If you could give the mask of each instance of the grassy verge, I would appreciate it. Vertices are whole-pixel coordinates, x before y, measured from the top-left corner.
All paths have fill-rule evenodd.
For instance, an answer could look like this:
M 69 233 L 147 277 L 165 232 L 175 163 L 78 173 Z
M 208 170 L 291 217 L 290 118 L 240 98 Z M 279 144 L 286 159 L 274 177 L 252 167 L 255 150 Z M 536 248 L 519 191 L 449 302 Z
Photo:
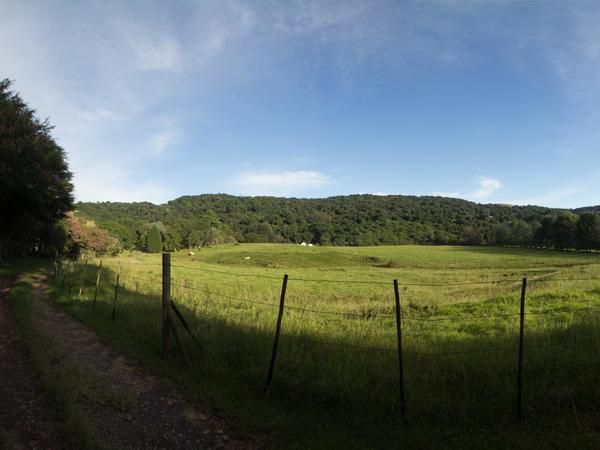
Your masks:
M 31 354 L 34 366 L 59 415 L 64 421 L 65 430 L 74 448 L 89 449 L 100 449 L 93 426 L 86 418 L 83 410 L 81 401 L 84 395 L 89 395 L 89 388 L 90 374 L 85 373 L 69 362 L 68 356 L 63 354 L 57 346 L 46 336 L 41 336 L 36 330 L 35 322 L 39 315 L 33 292 L 34 275 L 39 272 L 40 268 L 45 266 L 44 262 L 31 260 L 17 262 L 11 266 L 4 265 L 2 269 L 2 277 L 16 276 L 15 272 L 21 272 L 9 294 L 9 301 L 13 304 L 16 317 L 21 326 L 25 342 Z

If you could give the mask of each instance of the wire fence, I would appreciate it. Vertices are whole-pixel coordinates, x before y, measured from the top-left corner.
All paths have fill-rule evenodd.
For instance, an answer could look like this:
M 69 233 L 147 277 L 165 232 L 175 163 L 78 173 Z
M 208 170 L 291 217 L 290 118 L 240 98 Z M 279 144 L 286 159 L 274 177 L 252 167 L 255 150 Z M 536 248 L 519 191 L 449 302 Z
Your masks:
M 223 301 L 230 305 L 244 304 L 267 308 L 276 314 L 277 319 L 271 333 L 272 347 L 263 392 L 270 393 L 276 372 L 277 362 L 281 355 L 282 332 L 285 328 L 284 315 L 291 313 L 317 316 L 324 321 L 336 320 L 338 324 L 354 320 L 375 324 L 377 332 L 395 325 L 395 339 L 389 341 L 389 346 L 372 345 L 367 342 L 356 343 L 350 338 L 336 341 L 324 339 L 301 330 L 283 334 L 286 341 L 292 345 L 317 345 L 333 349 L 343 349 L 369 355 L 384 354 L 397 359 L 397 379 L 385 374 L 380 378 L 398 383 L 398 395 L 401 414 L 406 415 L 405 374 L 404 357 L 435 358 L 482 354 L 515 354 L 518 362 L 515 374 L 516 397 L 515 402 L 518 417 L 522 417 L 523 355 L 526 350 L 549 350 L 563 348 L 586 351 L 585 346 L 597 344 L 600 340 L 553 342 L 525 346 L 525 317 L 592 313 L 600 311 L 600 302 L 584 307 L 571 307 L 567 305 L 556 308 L 541 308 L 537 303 L 526 308 L 527 288 L 533 284 L 576 282 L 599 282 L 595 277 L 555 277 L 556 273 L 521 279 L 499 279 L 441 283 L 403 283 L 397 280 L 385 281 L 350 279 L 321 279 L 283 276 L 279 277 L 264 274 L 232 272 L 203 267 L 170 264 L 170 254 L 163 255 L 163 264 L 124 261 L 120 262 L 114 278 L 111 320 L 115 321 L 119 295 L 124 283 L 134 284 L 136 294 L 140 285 L 161 290 L 163 358 L 169 350 L 172 336 L 177 347 L 186 360 L 192 363 L 176 329 L 181 326 L 190 339 L 200 346 L 219 348 L 219 342 L 198 335 L 189 324 L 189 320 L 211 320 L 215 310 L 204 311 L 194 308 L 192 312 L 180 310 L 176 295 L 172 295 L 172 287 L 202 298 L 200 304 L 204 307 L 220 308 L 213 302 Z M 401 301 L 399 287 L 423 287 L 434 288 L 489 285 L 520 288 L 518 311 L 480 314 L 481 307 L 470 305 L 463 309 L 463 314 L 444 315 L 437 311 L 431 311 L 426 314 L 412 312 Z M 366 284 L 389 288 L 396 299 L 392 314 L 385 308 L 359 312 L 317 308 L 285 303 L 288 283 Z M 519 326 L 518 339 L 513 345 L 499 346 L 492 345 L 479 348 L 445 348 L 439 351 L 428 351 L 406 346 L 406 338 L 428 336 L 432 332 L 419 329 L 406 329 L 413 324 L 422 327 L 446 323 L 454 325 L 488 320 L 505 321 Z M 279 301 L 262 301 L 250 292 L 248 296 L 230 295 L 205 286 L 200 287 L 186 280 L 170 276 L 173 268 L 179 275 L 188 271 L 219 274 L 223 276 L 275 280 L 282 283 Z M 80 300 L 86 284 L 94 283 L 93 307 L 95 307 L 102 278 L 102 262 L 93 268 L 86 262 L 76 267 L 76 263 L 56 261 L 54 277 L 71 297 L 77 291 L 76 300 Z M 121 273 L 121 264 L 159 268 L 161 279 Z M 346 370 L 321 363 L 315 370 L 352 376 Z M 250 325 L 235 321 L 233 328 L 255 334 L 259 328 L 256 323 Z M 532 341 L 540 341 L 537 336 Z M 263 327 L 265 333 L 269 328 Z

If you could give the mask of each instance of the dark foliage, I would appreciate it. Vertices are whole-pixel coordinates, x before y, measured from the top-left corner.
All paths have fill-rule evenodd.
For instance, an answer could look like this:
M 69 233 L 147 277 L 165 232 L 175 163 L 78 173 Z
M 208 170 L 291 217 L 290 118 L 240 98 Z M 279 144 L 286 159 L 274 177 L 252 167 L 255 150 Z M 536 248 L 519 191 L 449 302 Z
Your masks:
M 147 235 L 147 239 L 146 248 L 147 252 L 152 253 L 158 253 L 162 251 L 162 242 L 161 233 L 157 225 L 155 223 L 150 229 Z
M 47 254 L 62 248 L 66 239 L 64 231 L 57 227 L 59 222 L 72 207 L 72 186 L 64 151 L 53 139 L 51 135 L 52 128 L 47 121 L 38 119 L 33 109 L 29 108 L 19 95 L 11 91 L 11 82 L 5 79 L 0 84 L 0 256 L 10 254 L 43 253 Z

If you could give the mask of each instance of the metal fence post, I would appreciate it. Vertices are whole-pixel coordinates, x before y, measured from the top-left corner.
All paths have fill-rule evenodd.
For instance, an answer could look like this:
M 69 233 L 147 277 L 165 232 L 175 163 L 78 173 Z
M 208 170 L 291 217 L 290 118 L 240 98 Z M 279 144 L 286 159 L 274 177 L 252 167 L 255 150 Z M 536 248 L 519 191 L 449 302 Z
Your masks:
M 264 389 L 264 393 L 266 394 L 269 392 L 273 374 L 277 353 L 281 329 L 282 321 L 284 310 L 284 306 L 287 284 L 288 279 L 288 275 L 284 274 L 282 287 L 281 292 L 278 316 L 276 327 L 274 342 L 270 364 L 267 378 Z
M 102 268 L 102 259 L 101 259 L 99 264 L 99 268 L 97 274 L 95 288 L 93 300 L 92 309 L 95 309 L 96 303 L 100 280 Z
M 403 358 L 402 335 L 402 324 L 401 319 L 402 319 L 400 299 L 398 284 L 398 282 L 395 278 L 394 283 L 395 305 L 396 324 L 397 334 L 397 347 L 398 355 L 399 377 L 399 382 L 400 410 L 402 417 L 405 417 L 405 400 L 404 377 Z
M 171 295 L 170 291 L 171 283 L 171 254 L 165 251 L 162 255 L 162 347 L 161 356 L 163 360 L 165 358 L 169 349 L 170 314 L 171 304 Z
M 117 302 L 119 285 L 120 273 L 117 273 L 114 296 L 113 302 L 113 306 L 111 319 L 114 321 L 116 316 L 116 306 Z
M 518 361 L 517 384 L 517 415 L 520 420 L 523 416 L 522 405 L 522 395 L 523 373 L 523 363 L 524 341 L 524 330 L 525 308 L 525 302 L 527 283 L 527 278 L 523 278 L 520 301 L 520 320 L 519 343 Z

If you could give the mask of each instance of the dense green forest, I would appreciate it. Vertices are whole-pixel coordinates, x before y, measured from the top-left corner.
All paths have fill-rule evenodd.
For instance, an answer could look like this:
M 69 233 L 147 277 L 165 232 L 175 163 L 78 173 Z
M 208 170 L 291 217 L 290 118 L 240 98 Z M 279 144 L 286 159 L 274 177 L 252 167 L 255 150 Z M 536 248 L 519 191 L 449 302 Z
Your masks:
M 446 244 L 487 245 L 511 245 L 562 248 L 600 249 L 600 218 L 597 206 L 578 210 L 560 210 L 534 206 L 515 206 L 492 204 L 479 204 L 460 199 L 437 197 L 353 195 L 316 199 L 306 199 L 267 197 L 240 197 L 221 194 L 185 196 L 161 205 L 149 203 L 117 203 L 109 202 L 76 204 L 77 214 L 81 219 L 90 220 L 117 238 L 125 249 L 156 250 L 156 231 L 159 231 L 163 249 L 191 248 L 226 242 L 268 242 L 297 243 L 304 242 L 325 245 Z

